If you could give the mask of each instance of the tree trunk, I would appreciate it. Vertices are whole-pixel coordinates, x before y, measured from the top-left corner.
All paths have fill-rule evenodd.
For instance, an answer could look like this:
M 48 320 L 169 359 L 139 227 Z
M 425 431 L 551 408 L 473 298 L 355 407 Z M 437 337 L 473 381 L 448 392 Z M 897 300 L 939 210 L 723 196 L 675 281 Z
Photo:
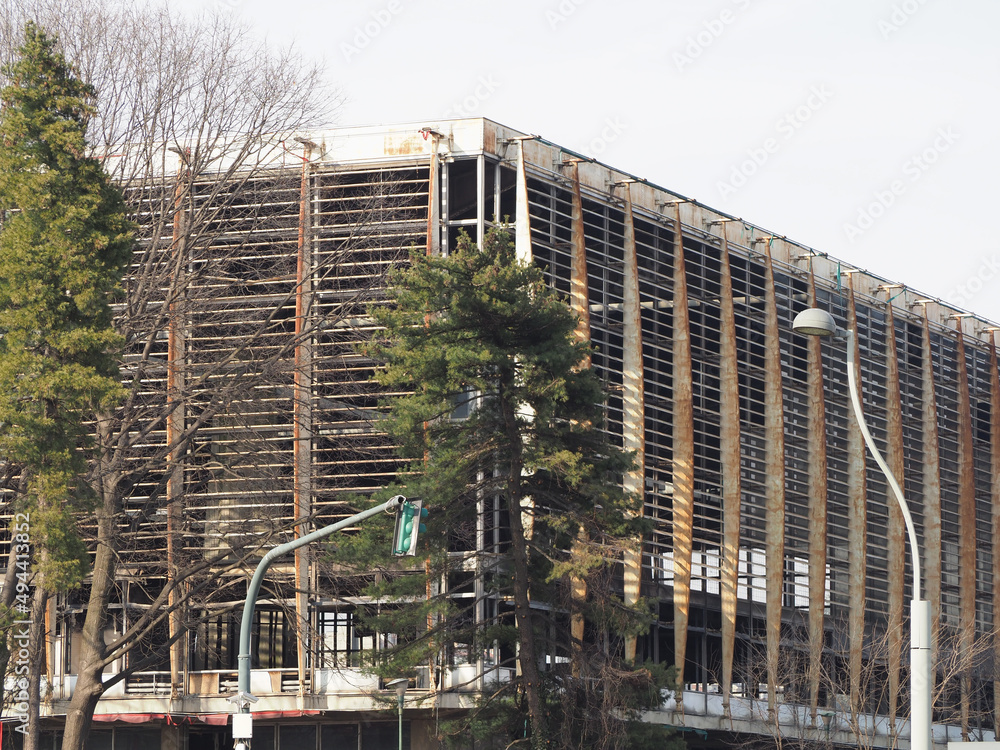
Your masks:
M 509 496 L 509 507 L 511 534 L 511 555 L 515 573 L 514 587 L 515 617 L 517 626 L 519 651 L 518 656 L 532 730 L 531 745 L 534 749 L 546 747 L 547 726 L 542 713 L 540 679 L 529 595 L 527 548 L 521 517 L 520 494 Z
M 103 691 L 99 675 L 96 683 L 90 678 L 83 684 L 81 667 L 81 674 L 74 691 L 72 701 L 67 713 L 62 745 L 63 750 L 70 748 L 82 750 L 85 746 L 90 729 L 92 719 Z
M 500 396 L 503 401 L 503 413 L 504 425 L 510 447 L 507 487 L 508 509 L 510 520 L 511 544 L 511 554 L 514 570 L 514 586 L 515 618 L 518 635 L 518 657 L 528 708 L 531 727 L 531 748 L 543 748 L 547 746 L 548 728 L 541 706 L 541 688 L 532 615 L 530 610 L 528 552 L 522 516 L 522 476 L 521 437 L 517 422 L 515 405 L 505 398 L 506 389 L 501 383 Z
M 102 486 L 98 488 L 103 501 L 96 511 L 98 526 L 98 541 L 92 575 L 92 583 L 81 637 L 79 669 L 76 685 L 67 713 L 62 746 L 62 750 L 84 750 L 97 704 L 104 691 L 102 676 L 108 651 L 104 639 L 108 605 L 111 597 L 116 572 L 117 544 L 115 521 L 118 505 L 117 485 L 110 470 L 105 470 Z
M 12 543 L 10 548 L 5 575 L 3 581 L 3 588 L 0 594 L 0 612 L 4 613 L 5 617 L 10 616 L 16 592 L 17 550 L 16 544 Z M 14 622 L 9 620 L 5 625 L 0 642 L 0 675 L 7 675 L 7 669 L 10 661 L 11 651 L 11 635 Z M 0 680 L 0 706 L 5 705 L 4 680 Z
M 36 576 L 34 594 L 32 602 L 31 621 L 29 632 L 29 644 L 30 658 L 28 676 L 28 707 L 27 726 L 28 732 L 24 739 L 23 750 L 37 750 L 41 747 L 40 734 L 41 677 L 45 672 L 45 616 L 48 599 L 48 593 L 40 576 Z

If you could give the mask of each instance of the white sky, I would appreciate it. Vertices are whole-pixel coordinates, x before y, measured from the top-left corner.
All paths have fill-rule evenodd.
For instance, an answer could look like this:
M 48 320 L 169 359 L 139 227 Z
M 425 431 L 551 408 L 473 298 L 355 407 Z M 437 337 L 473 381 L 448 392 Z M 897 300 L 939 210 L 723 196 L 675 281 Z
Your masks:
M 295 43 L 304 55 L 326 60 L 328 74 L 348 98 L 335 126 L 404 122 L 455 116 L 484 116 L 582 153 L 884 277 L 1000 322 L 1000 241 L 993 236 L 1000 140 L 996 135 L 1000 92 L 1000 4 L 994 0 L 692 0 L 607 0 L 283 0 L 171 0 L 171 6 L 186 13 L 211 6 L 231 13 L 277 44 Z

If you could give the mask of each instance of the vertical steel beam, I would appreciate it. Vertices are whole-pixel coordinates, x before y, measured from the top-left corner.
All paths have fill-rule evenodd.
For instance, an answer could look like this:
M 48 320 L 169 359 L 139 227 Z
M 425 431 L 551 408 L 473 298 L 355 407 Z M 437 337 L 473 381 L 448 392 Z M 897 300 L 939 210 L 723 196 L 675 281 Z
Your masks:
M 721 225 L 720 369 L 720 412 L 723 512 L 723 543 L 720 578 L 722 621 L 722 684 L 723 710 L 729 717 L 735 640 L 741 519 L 741 468 L 738 355 L 731 268 L 727 235 L 728 222 Z
M 635 467 L 624 476 L 624 490 L 642 498 L 645 491 L 645 421 L 643 347 L 637 254 L 630 188 L 627 182 L 624 186 L 625 207 L 624 228 L 623 346 L 623 445 L 626 451 L 634 452 Z M 627 605 L 638 603 L 641 585 L 641 539 L 634 544 L 627 546 L 624 552 L 624 598 Z M 625 643 L 625 659 L 633 662 L 636 654 L 636 636 L 629 636 Z
M 440 255 L 440 234 L 441 212 L 440 189 L 440 167 L 438 153 L 439 135 L 431 131 L 430 137 L 431 141 L 431 152 L 429 162 L 428 191 L 428 204 L 426 238 L 426 255 L 431 256 Z
M 766 660 L 768 687 L 768 713 L 773 716 L 776 710 L 781 620 L 784 590 L 785 465 L 784 417 L 780 346 L 776 293 L 769 240 L 765 256 L 765 418 L 766 466 L 765 492 L 766 518 Z
M 848 498 L 848 570 L 849 574 L 848 589 L 849 610 L 848 619 L 850 706 L 855 713 L 861 710 L 862 666 L 862 655 L 864 640 L 864 616 L 866 601 L 865 585 L 867 570 L 867 510 L 866 449 L 860 427 L 852 416 L 848 413 L 848 467 L 847 476 Z M 848 287 L 848 330 L 858 331 L 853 279 L 851 275 Z M 859 386 L 863 383 L 861 372 L 859 334 L 850 338 L 847 345 L 854 347 L 855 378 Z
M 167 520 L 166 547 L 168 584 L 176 584 L 178 563 L 177 558 L 182 548 L 182 500 L 184 488 L 183 458 L 181 446 L 185 420 L 184 388 L 185 382 L 185 343 L 181 281 L 186 265 L 186 216 L 184 206 L 188 194 L 190 174 L 186 164 L 186 154 L 181 154 L 182 166 L 175 189 L 171 247 L 175 272 L 168 307 L 167 330 L 167 403 L 168 411 L 165 425 L 167 450 Z M 182 639 L 175 639 L 181 627 L 180 593 L 171 588 L 168 595 L 168 635 L 174 640 L 169 652 L 172 698 L 177 698 L 187 690 L 181 679 L 185 657 Z
M 525 142 L 534 138 L 534 136 L 517 137 L 519 149 L 516 174 L 515 197 L 515 256 L 520 263 L 529 264 L 533 262 L 533 257 L 530 215 L 530 205 L 527 188 L 526 169 Z M 522 522 L 526 539 L 530 540 L 533 533 L 533 514 L 534 502 L 532 497 L 525 497 L 521 502 L 524 509 L 522 513 Z
M 906 527 L 901 509 L 887 489 L 886 496 L 888 519 L 887 528 L 888 620 L 887 624 L 889 713 L 889 727 L 894 728 L 898 705 L 902 656 L 904 595 L 905 535 Z M 891 301 L 887 303 L 886 366 L 887 464 L 900 486 L 905 487 L 902 412 L 898 362 L 893 306 Z
M 926 306 L 924 312 L 922 343 L 922 403 L 923 495 L 924 539 L 924 579 L 925 597 L 931 604 L 932 651 L 932 665 L 936 660 L 941 609 L 941 505 L 940 454 L 933 355 L 930 338 L 930 326 Z
M 570 304 L 578 320 L 574 334 L 577 340 L 589 346 L 591 339 L 589 293 L 586 247 L 581 188 L 579 177 L 579 160 L 573 160 L 573 187 L 571 229 L 571 242 L 572 246 Z M 590 366 L 590 357 L 588 353 L 584 364 L 585 368 Z
M 683 690 L 690 602 L 690 586 L 693 537 L 694 475 L 694 439 L 692 373 L 689 308 L 680 203 L 675 203 L 674 230 L 673 316 L 673 361 L 672 384 L 673 393 L 672 470 L 673 491 L 672 510 L 674 568 L 674 637 L 678 692 L 677 697 L 678 707 L 682 708 Z
M 573 170 L 573 186 L 571 240 L 572 249 L 571 264 L 571 308 L 578 318 L 574 334 L 578 341 L 589 346 L 591 337 L 590 326 L 589 291 L 587 275 L 587 263 L 581 189 L 579 178 L 579 160 L 572 162 Z M 581 676 L 582 650 L 585 633 L 585 622 L 582 612 L 587 593 L 587 581 L 581 576 L 573 576 L 571 583 L 571 594 L 573 606 L 571 613 L 572 665 L 573 677 Z M 585 370 L 592 365 L 589 351 L 579 365 Z M 586 533 L 581 527 L 581 538 Z
M 441 216 L 440 171 L 440 162 L 438 154 L 440 134 L 430 130 L 431 147 L 430 151 L 428 181 L 428 203 L 426 237 L 426 253 L 427 257 L 440 256 Z M 425 589 L 425 599 L 429 602 L 432 597 L 432 588 L 430 572 L 430 558 L 425 561 L 426 584 Z M 430 678 L 433 686 L 435 671 L 435 660 L 434 649 L 428 649 L 428 665 Z M 429 607 L 426 619 L 427 632 L 433 632 L 435 625 L 435 616 Z
M 46 599 L 44 613 L 44 621 L 43 632 L 44 642 L 45 676 L 50 687 L 54 685 L 54 680 L 57 670 L 61 671 L 56 663 L 56 649 L 57 595 L 49 595 Z
M 976 603 L 976 509 L 974 463 L 974 450 L 969 381 L 962 318 L 957 318 L 957 349 L 958 437 L 959 527 L 959 600 L 964 604 L 960 608 L 959 642 L 960 704 L 962 740 L 968 741 L 970 705 L 970 672 L 972 651 L 974 643 Z
M 1000 628 L 996 627 L 1000 619 L 1000 364 L 998 360 L 995 336 L 995 331 L 990 331 L 990 454 L 991 482 L 990 489 L 992 573 L 993 577 L 992 602 L 994 623 L 993 638 L 994 664 L 1000 664 Z M 1000 678 L 995 677 L 993 685 L 994 701 L 994 727 L 1000 720 Z
M 310 163 L 312 144 L 306 141 L 304 147 L 300 184 L 295 296 L 293 394 L 293 496 L 296 538 L 308 532 L 306 522 L 311 512 L 312 474 L 312 354 L 306 322 L 311 304 L 311 281 L 310 180 Z M 305 693 L 306 681 L 309 616 L 307 592 L 309 579 L 309 550 L 304 547 L 295 550 L 294 559 L 296 630 L 298 635 L 297 668 L 300 695 Z
M 808 431 L 809 470 L 808 478 L 809 498 L 809 655 L 808 678 L 811 718 L 815 724 L 819 701 L 824 641 L 824 619 L 826 602 L 827 566 L 827 453 L 824 379 L 822 359 L 822 339 L 816 336 L 808 336 L 807 341 L 807 389 L 809 400 Z M 809 283 L 809 306 L 816 307 L 817 303 L 814 272 L 810 266 Z
M 486 165 L 485 155 L 481 153 L 477 158 L 476 188 L 477 192 L 477 202 L 476 239 L 477 245 L 481 248 L 484 242 L 486 231 L 487 213 L 492 207 L 487 208 L 485 205 L 485 177 Z
M 518 260 L 524 263 L 530 263 L 532 259 L 530 213 L 530 206 L 528 194 L 526 176 L 525 141 L 531 138 L 518 138 L 519 147 L 516 178 L 515 209 L 515 254 Z

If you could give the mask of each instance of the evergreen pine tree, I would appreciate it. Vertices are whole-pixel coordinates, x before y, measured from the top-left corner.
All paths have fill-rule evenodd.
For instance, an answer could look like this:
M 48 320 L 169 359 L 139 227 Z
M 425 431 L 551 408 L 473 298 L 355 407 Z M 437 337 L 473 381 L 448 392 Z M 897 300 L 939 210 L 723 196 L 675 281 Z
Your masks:
M 518 672 L 508 685 L 494 682 L 477 708 L 458 727 L 504 747 L 512 740 L 529 739 L 532 747 L 626 747 L 630 727 L 641 709 L 658 704 L 665 675 L 622 662 L 622 636 L 648 628 L 648 611 L 626 607 L 616 589 L 614 570 L 625 542 L 643 531 L 639 500 L 624 493 L 619 479 L 632 462 L 601 430 L 603 387 L 593 371 L 582 366 L 588 347 L 574 340 L 575 315 L 544 282 L 541 270 L 518 261 L 506 231 L 489 231 L 481 251 L 465 236 L 451 257 L 411 256 L 411 265 L 392 276 L 393 304 L 373 307 L 372 314 L 385 331 L 366 351 L 386 365 L 375 377 L 389 391 L 413 393 L 389 399 L 385 425 L 411 463 L 395 490 L 422 498 L 430 511 L 427 536 L 429 589 L 419 567 L 408 575 L 386 575 L 368 592 L 383 602 L 396 600 L 369 621 L 372 627 L 400 634 L 400 644 L 376 655 L 376 666 L 386 677 L 412 672 L 416 665 L 478 659 L 484 653 Z M 585 644 L 570 644 L 570 612 L 586 618 Z M 484 600 L 456 597 L 437 588 L 437 581 Z M 587 581 L 587 598 L 582 600 L 573 581 Z
M 94 91 L 76 77 L 43 29 L 28 23 L 19 58 L 3 71 L 10 83 L 0 93 L 0 405 L 0 457 L 20 470 L 22 494 L 16 501 L 30 520 L 30 548 L 34 558 L 28 677 L 28 721 L 17 728 L 25 733 L 25 749 L 34 750 L 39 740 L 40 679 L 43 669 L 44 612 L 49 595 L 79 585 L 88 571 L 87 550 L 79 532 L 79 514 L 89 508 L 94 495 L 87 481 L 96 422 L 106 418 L 120 394 L 116 353 L 122 343 L 113 330 L 110 305 L 130 255 L 131 237 L 120 194 L 111 186 L 99 163 L 88 155 L 85 133 Z M 19 601 L 18 610 L 27 609 L 27 601 Z
M 42 554 L 39 559 L 45 587 L 53 592 L 78 584 L 87 570 L 86 555 L 73 514 L 86 507 L 91 494 L 86 483 L 87 451 L 96 416 L 112 408 L 121 391 L 118 381 L 119 336 L 113 331 L 110 302 L 117 292 L 133 245 L 121 195 L 110 183 L 97 160 L 88 155 L 85 134 L 94 91 L 77 78 L 41 28 L 28 23 L 20 56 L 5 72 L 10 84 L 0 92 L 0 209 L 4 221 L 0 233 L 0 454 L 23 469 L 34 544 Z

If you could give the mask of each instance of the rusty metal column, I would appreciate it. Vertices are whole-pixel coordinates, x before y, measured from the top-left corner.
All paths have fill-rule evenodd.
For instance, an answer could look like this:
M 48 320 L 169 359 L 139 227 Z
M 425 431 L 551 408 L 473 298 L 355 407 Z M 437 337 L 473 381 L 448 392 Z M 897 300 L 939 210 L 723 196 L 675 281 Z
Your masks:
M 303 142 L 304 149 L 301 175 L 295 299 L 293 394 L 293 497 L 297 538 L 309 532 L 305 524 L 312 511 L 312 350 L 307 318 L 310 314 L 312 265 L 310 220 L 310 161 L 313 143 Z M 310 556 L 307 547 L 301 547 L 294 552 L 296 622 L 298 635 L 297 662 L 299 693 L 305 695 L 308 664 L 307 656 L 309 624 L 308 591 Z
M 783 390 L 776 294 L 769 238 L 765 252 L 765 412 L 766 472 L 765 488 L 766 520 L 766 658 L 768 689 L 768 713 L 773 716 L 776 711 L 781 618 L 784 598 L 785 460 Z
M 629 183 L 624 183 L 624 236 L 623 335 L 623 446 L 625 450 L 634 452 L 636 466 L 624 476 L 624 490 L 643 498 L 645 490 L 645 432 L 643 344 L 637 254 Z M 641 539 L 626 546 L 623 555 L 624 597 L 626 605 L 635 605 L 639 600 L 641 584 Z M 636 653 L 636 636 L 628 636 L 625 642 L 625 657 L 628 662 L 634 662 Z
M 530 215 L 530 205 L 527 187 L 525 145 L 526 141 L 534 140 L 537 136 L 524 136 L 515 138 L 518 143 L 518 158 L 516 174 L 515 197 L 515 255 L 518 261 L 525 264 L 530 264 L 533 260 Z M 522 513 L 522 523 L 526 539 L 531 539 L 533 534 L 534 502 L 532 497 L 525 497 L 521 499 Z
M 589 293 L 584 222 L 583 217 L 581 188 L 579 178 L 579 160 L 573 160 L 573 185 L 571 241 L 572 246 L 570 303 L 578 321 L 573 335 L 579 342 L 589 346 L 591 338 L 590 325 Z M 582 611 L 587 595 L 587 581 L 581 576 L 573 576 L 571 582 L 571 595 L 573 607 L 571 613 L 571 626 L 573 677 L 581 676 L 582 649 L 585 632 L 585 623 Z M 580 369 L 590 369 L 591 359 L 589 351 L 579 365 Z M 581 527 L 580 533 L 581 541 L 585 541 L 585 530 Z
M 187 224 L 184 206 L 190 187 L 190 176 L 185 153 L 178 151 L 181 166 L 176 187 L 172 232 L 172 245 L 174 269 L 173 283 L 168 291 L 167 344 L 167 416 L 165 422 L 167 453 L 167 486 L 166 545 L 168 585 L 177 585 L 178 556 L 182 549 L 182 501 L 184 489 L 183 452 L 180 447 L 185 423 L 184 387 L 185 383 L 185 350 L 182 281 L 186 266 Z M 185 660 L 184 639 L 176 637 L 182 625 L 181 593 L 171 588 L 168 595 L 168 635 L 174 640 L 169 651 L 171 683 L 171 698 L 177 698 L 185 693 L 187 686 L 181 684 Z
M 1000 631 L 995 627 L 1000 617 L 1000 365 L 997 354 L 995 335 L 995 330 L 990 330 L 990 456 L 991 478 L 990 494 L 991 514 L 991 543 L 993 586 L 992 606 L 994 622 L 993 641 L 994 664 L 1000 664 Z M 993 688 L 994 698 L 994 727 L 1000 716 L 1000 679 L 994 678 Z
M 426 256 L 440 256 L 441 218 L 440 174 L 440 160 L 438 154 L 440 136 L 436 131 L 428 130 L 431 141 L 428 180 L 428 205 L 426 235 Z M 425 601 L 431 601 L 433 594 L 432 581 L 430 573 L 430 559 L 427 558 L 424 565 L 426 578 L 425 591 Z M 433 649 L 429 649 L 427 665 L 431 687 L 435 687 L 435 657 Z M 427 633 L 433 633 L 435 626 L 435 615 L 430 607 L 425 620 Z M 425 323 L 429 321 L 425 318 Z
M 888 518 L 887 527 L 888 620 L 887 629 L 889 696 L 889 729 L 895 735 L 895 721 L 897 713 L 902 662 L 904 593 L 905 539 L 906 527 L 901 508 L 891 495 L 887 486 L 886 497 Z M 902 413 L 898 361 L 893 306 L 891 300 L 887 302 L 886 363 L 887 367 L 886 382 L 887 452 L 886 461 L 892 473 L 901 487 L 905 487 Z
M 686 659 L 687 632 L 690 604 L 690 585 L 693 538 L 694 473 L 694 440 L 692 374 L 689 310 L 680 202 L 674 204 L 673 345 L 673 361 L 672 384 L 673 393 L 672 458 L 672 480 L 673 484 L 672 513 L 674 568 L 674 635 L 678 709 L 683 709 L 684 670 Z
M 936 661 L 941 607 L 941 507 L 940 452 L 933 357 L 930 339 L 930 328 L 926 305 L 924 311 L 922 346 L 922 431 L 923 465 L 924 571 L 925 598 L 931 603 L 931 620 L 932 664 Z
M 964 604 L 960 607 L 959 650 L 961 731 L 963 741 L 969 741 L 969 723 L 971 686 L 969 673 L 975 636 L 976 590 L 976 509 L 974 463 L 974 449 L 970 393 L 962 317 L 957 317 L 957 368 L 958 418 L 959 544 L 959 600 Z
M 43 632 L 44 642 L 45 676 L 51 691 L 57 671 L 62 672 L 61 668 L 56 666 L 57 612 L 57 599 L 56 595 L 49 595 L 46 600 L 44 614 L 44 621 Z
M 531 243 L 530 206 L 527 187 L 525 148 L 525 141 L 536 139 L 536 135 L 517 138 L 519 144 L 516 181 L 515 208 L 515 253 L 518 260 L 524 263 L 530 263 L 533 257 Z
M 572 248 L 570 301 L 572 310 L 577 315 L 578 320 L 574 335 L 577 340 L 589 346 L 591 339 L 589 295 L 587 260 L 581 189 L 579 177 L 579 159 L 572 160 L 573 170 L 573 187 L 571 229 L 571 242 Z M 589 352 L 582 366 L 589 368 L 591 363 Z
M 848 501 L 848 624 L 850 701 L 851 711 L 858 712 L 861 708 L 862 653 L 864 640 L 864 617 L 866 602 L 865 588 L 867 569 L 867 508 L 866 449 L 860 427 L 848 412 L 848 458 L 847 479 Z M 862 391 L 863 385 L 857 318 L 852 274 L 848 288 L 848 329 L 857 332 L 847 343 L 854 348 L 855 378 Z
M 426 239 L 426 255 L 431 256 L 440 255 L 440 219 L 441 205 L 439 193 L 440 189 L 440 169 L 438 153 L 439 140 L 440 136 L 434 132 L 430 132 L 431 148 L 429 163 L 428 190 L 428 205 Z
M 807 343 L 807 389 L 809 400 L 808 431 L 809 470 L 808 478 L 809 498 L 809 655 L 808 678 L 811 719 L 816 723 L 822 670 L 827 573 L 827 496 L 828 488 L 824 377 L 822 359 L 822 341 L 820 337 L 809 336 Z M 809 306 L 816 307 L 817 303 L 814 272 L 810 265 L 809 284 Z
M 727 235 L 728 223 L 721 224 L 720 357 L 720 412 L 723 507 L 723 543 L 720 578 L 722 621 L 722 694 L 724 715 L 729 716 L 735 641 L 741 520 L 741 467 L 738 358 L 731 268 Z

